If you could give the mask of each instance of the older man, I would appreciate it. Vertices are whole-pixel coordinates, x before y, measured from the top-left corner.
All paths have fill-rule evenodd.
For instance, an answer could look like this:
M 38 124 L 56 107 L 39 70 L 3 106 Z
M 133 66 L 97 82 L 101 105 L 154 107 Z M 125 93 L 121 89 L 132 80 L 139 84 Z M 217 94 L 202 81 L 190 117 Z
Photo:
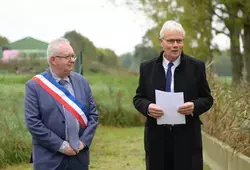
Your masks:
M 167 21 L 164 24 L 160 32 L 160 43 L 163 50 L 159 56 L 141 64 L 140 69 L 140 76 L 139 83 L 134 100 L 134 105 L 139 112 L 143 114 L 147 118 L 145 126 L 145 140 L 146 162 L 147 170 L 203 170 L 201 131 L 201 122 L 199 118 L 200 115 L 210 109 L 213 103 L 213 99 L 210 93 L 210 89 L 206 79 L 205 66 L 204 62 L 188 56 L 183 53 L 185 32 L 181 24 L 174 21 Z M 186 124 L 168 124 L 158 125 L 156 120 L 164 114 L 163 109 L 156 105 L 155 92 L 156 89 L 168 92 L 183 92 L 185 103 L 176 110 L 180 114 L 185 115 Z M 167 106 L 169 101 L 164 101 Z
M 32 154 L 33 162 L 33 166 L 35 170 L 88 170 L 89 160 L 89 149 L 97 127 L 98 121 L 98 116 L 96 107 L 88 81 L 81 75 L 72 71 L 74 67 L 76 56 L 68 40 L 63 38 L 59 38 L 51 42 L 48 47 L 47 52 L 49 67 L 46 71 L 33 77 L 33 78 L 26 83 L 26 88 L 24 104 L 25 114 L 25 119 L 27 127 L 32 136 L 33 150 Z

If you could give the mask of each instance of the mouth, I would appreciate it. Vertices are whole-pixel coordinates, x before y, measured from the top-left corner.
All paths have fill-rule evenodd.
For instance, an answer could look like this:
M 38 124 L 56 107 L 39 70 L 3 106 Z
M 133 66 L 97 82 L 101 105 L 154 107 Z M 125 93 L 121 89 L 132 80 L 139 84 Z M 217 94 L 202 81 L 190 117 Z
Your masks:
M 178 53 L 180 51 L 178 50 L 172 50 L 173 53 Z
M 73 64 L 70 64 L 66 66 L 70 67 L 73 67 L 75 65 Z

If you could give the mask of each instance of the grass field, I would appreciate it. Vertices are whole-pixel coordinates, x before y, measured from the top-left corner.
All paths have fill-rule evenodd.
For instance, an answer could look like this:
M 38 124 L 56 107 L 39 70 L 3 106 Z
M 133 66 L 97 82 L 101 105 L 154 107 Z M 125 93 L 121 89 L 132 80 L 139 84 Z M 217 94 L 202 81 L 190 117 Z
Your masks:
M 145 170 L 143 138 L 143 127 L 129 128 L 121 128 L 105 127 L 99 126 L 90 151 L 91 155 L 91 159 L 90 170 Z M 32 169 L 30 164 L 23 164 L 25 165 L 13 166 L 1 170 L 30 170 Z M 211 170 L 206 165 L 204 170 Z

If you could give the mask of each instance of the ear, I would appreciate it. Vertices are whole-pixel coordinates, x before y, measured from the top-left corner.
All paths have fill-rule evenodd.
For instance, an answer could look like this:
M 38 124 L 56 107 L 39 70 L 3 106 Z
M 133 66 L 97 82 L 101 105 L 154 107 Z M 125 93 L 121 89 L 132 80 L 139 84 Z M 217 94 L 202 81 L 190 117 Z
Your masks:
M 49 62 L 53 65 L 55 65 L 55 58 L 57 57 L 52 56 L 49 58 Z
M 160 44 L 163 49 L 163 40 L 161 39 L 159 39 Z

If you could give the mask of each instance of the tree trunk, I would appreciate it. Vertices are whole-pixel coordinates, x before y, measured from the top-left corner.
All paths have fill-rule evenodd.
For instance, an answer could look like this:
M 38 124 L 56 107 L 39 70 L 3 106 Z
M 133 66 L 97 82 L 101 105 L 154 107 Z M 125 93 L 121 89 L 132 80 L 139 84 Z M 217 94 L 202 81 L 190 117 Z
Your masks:
M 243 37 L 244 49 L 244 62 L 246 74 L 246 78 L 245 76 L 247 83 L 249 83 L 250 85 L 250 13 L 247 13 L 245 22 L 244 23 L 244 33 Z
M 230 42 L 230 48 L 232 67 L 232 85 L 235 86 L 241 83 L 241 82 L 243 78 L 242 69 L 243 71 L 243 58 L 241 53 L 240 52 L 240 41 L 239 39 L 240 35 L 241 27 L 237 26 L 236 17 L 238 15 L 231 14 L 229 12 L 229 18 L 230 24 L 227 24 L 227 28 L 229 29 L 230 33 L 229 32 Z
M 235 85 L 240 84 L 241 81 L 243 77 L 242 71 L 243 65 L 243 60 L 242 56 L 240 52 L 240 44 L 239 39 L 240 31 L 234 29 L 232 33 L 230 33 L 230 44 L 231 42 L 230 50 L 231 54 L 232 70 L 232 84 Z

